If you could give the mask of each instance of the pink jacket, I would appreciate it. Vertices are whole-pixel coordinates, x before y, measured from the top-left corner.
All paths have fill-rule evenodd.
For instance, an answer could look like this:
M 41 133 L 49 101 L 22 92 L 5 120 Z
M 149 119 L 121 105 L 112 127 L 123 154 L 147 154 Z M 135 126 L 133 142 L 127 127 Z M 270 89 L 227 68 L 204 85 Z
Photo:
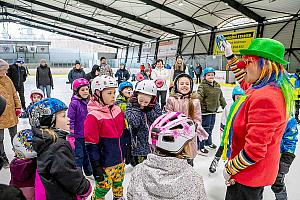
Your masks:
M 208 134 L 204 129 L 202 126 L 202 118 L 201 107 L 200 102 L 195 93 L 192 94 L 191 97 L 182 95 L 177 93 L 178 94 L 171 94 L 166 103 L 165 110 L 168 112 L 179 112 L 183 113 L 188 116 L 188 107 L 189 99 L 191 98 L 193 102 L 193 104 L 195 108 L 195 113 L 194 122 L 196 123 L 197 127 L 197 135 L 200 141 L 205 140 L 208 138 Z

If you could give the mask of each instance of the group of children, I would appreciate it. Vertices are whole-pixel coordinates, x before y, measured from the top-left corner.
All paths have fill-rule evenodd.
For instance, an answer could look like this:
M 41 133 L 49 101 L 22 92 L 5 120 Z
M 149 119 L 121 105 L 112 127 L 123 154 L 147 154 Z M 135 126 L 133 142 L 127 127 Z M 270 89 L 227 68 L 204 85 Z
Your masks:
M 84 78 L 77 79 L 72 83 L 73 94 L 69 108 L 60 100 L 53 98 L 42 99 L 44 94 L 38 90 L 34 90 L 31 95 L 32 102 L 26 111 L 32 129 L 19 132 L 14 139 L 14 149 L 16 157 L 11 163 L 11 185 L 21 189 L 28 199 L 65 199 L 86 199 L 92 191 L 91 185 L 82 172 L 88 177 L 93 175 L 96 185 L 92 194 L 92 200 L 104 199 L 111 187 L 114 200 L 124 200 L 123 185 L 125 163 L 136 166 L 131 176 L 127 196 L 129 200 L 142 199 L 207 199 L 202 178 L 193 169 L 193 160 L 197 154 L 207 155 L 208 151 L 205 146 L 215 150 L 216 146 L 212 142 L 212 130 L 214 126 L 216 113 L 220 105 L 225 108 L 222 118 L 221 131 L 223 129 L 231 104 L 226 105 L 220 86 L 214 79 L 215 71 L 211 68 L 206 68 L 203 73 L 204 81 L 200 84 L 197 92 L 193 92 L 193 80 L 188 74 L 179 74 L 174 81 L 174 88 L 167 99 L 164 111 L 157 101 L 157 85 L 155 81 L 149 80 L 143 80 L 137 83 L 135 87 L 129 82 L 123 82 L 118 85 L 114 78 L 106 75 L 95 77 L 91 83 Z M 223 150 L 222 142 L 209 169 L 214 174 Z M 245 92 L 240 88 L 235 87 L 232 95 L 234 102 Z M 120 94 L 116 98 L 116 88 Z M 161 180 L 166 175 L 166 181 Z

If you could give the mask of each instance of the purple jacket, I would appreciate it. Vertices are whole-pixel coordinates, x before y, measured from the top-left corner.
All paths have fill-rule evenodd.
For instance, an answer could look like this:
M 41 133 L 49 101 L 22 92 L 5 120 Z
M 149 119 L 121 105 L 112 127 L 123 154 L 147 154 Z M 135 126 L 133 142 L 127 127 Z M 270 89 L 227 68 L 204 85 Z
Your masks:
M 70 119 L 70 131 L 75 134 L 73 136 L 76 138 L 84 138 L 84 122 L 86 118 L 88 112 L 87 111 L 87 106 L 88 100 L 86 99 L 79 99 L 77 96 L 73 95 L 71 102 L 68 109 L 68 116 Z

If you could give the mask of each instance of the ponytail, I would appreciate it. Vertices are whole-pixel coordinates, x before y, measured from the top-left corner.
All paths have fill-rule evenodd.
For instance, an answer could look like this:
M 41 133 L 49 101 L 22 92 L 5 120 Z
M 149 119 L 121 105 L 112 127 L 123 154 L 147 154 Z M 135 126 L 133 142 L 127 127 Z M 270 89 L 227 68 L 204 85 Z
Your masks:
M 193 102 L 193 97 L 192 99 L 189 95 L 188 110 L 188 115 L 193 121 L 195 117 L 195 108 Z

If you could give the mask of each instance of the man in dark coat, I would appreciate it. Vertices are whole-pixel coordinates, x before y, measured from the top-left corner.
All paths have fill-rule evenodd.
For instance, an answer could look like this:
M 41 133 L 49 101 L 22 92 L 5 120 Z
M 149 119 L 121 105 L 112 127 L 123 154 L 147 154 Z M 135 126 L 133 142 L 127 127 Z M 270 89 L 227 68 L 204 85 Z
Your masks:
M 26 81 L 27 75 L 26 69 L 23 65 L 24 63 L 24 59 L 22 58 L 18 58 L 16 62 L 14 64 L 10 65 L 8 71 L 7 70 L 7 75 L 12 81 L 14 85 L 16 90 L 18 92 L 21 102 L 22 108 L 25 112 L 26 108 L 24 93 L 24 82 Z
M 82 69 L 79 61 L 77 60 L 76 59 L 75 66 L 72 70 L 71 69 L 68 75 L 68 79 L 72 86 L 73 81 L 79 78 L 85 78 L 85 73 L 83 69 Z
M 118 80 L 118 85 L 122 82 L 127 81 L 130 77 L 130 75 L 127 69 L 125 69 L 125 65 L 126 64 L 122 63 L 121 62 L 120 67 L 117 71 L 115 75 L 115 76 Z

